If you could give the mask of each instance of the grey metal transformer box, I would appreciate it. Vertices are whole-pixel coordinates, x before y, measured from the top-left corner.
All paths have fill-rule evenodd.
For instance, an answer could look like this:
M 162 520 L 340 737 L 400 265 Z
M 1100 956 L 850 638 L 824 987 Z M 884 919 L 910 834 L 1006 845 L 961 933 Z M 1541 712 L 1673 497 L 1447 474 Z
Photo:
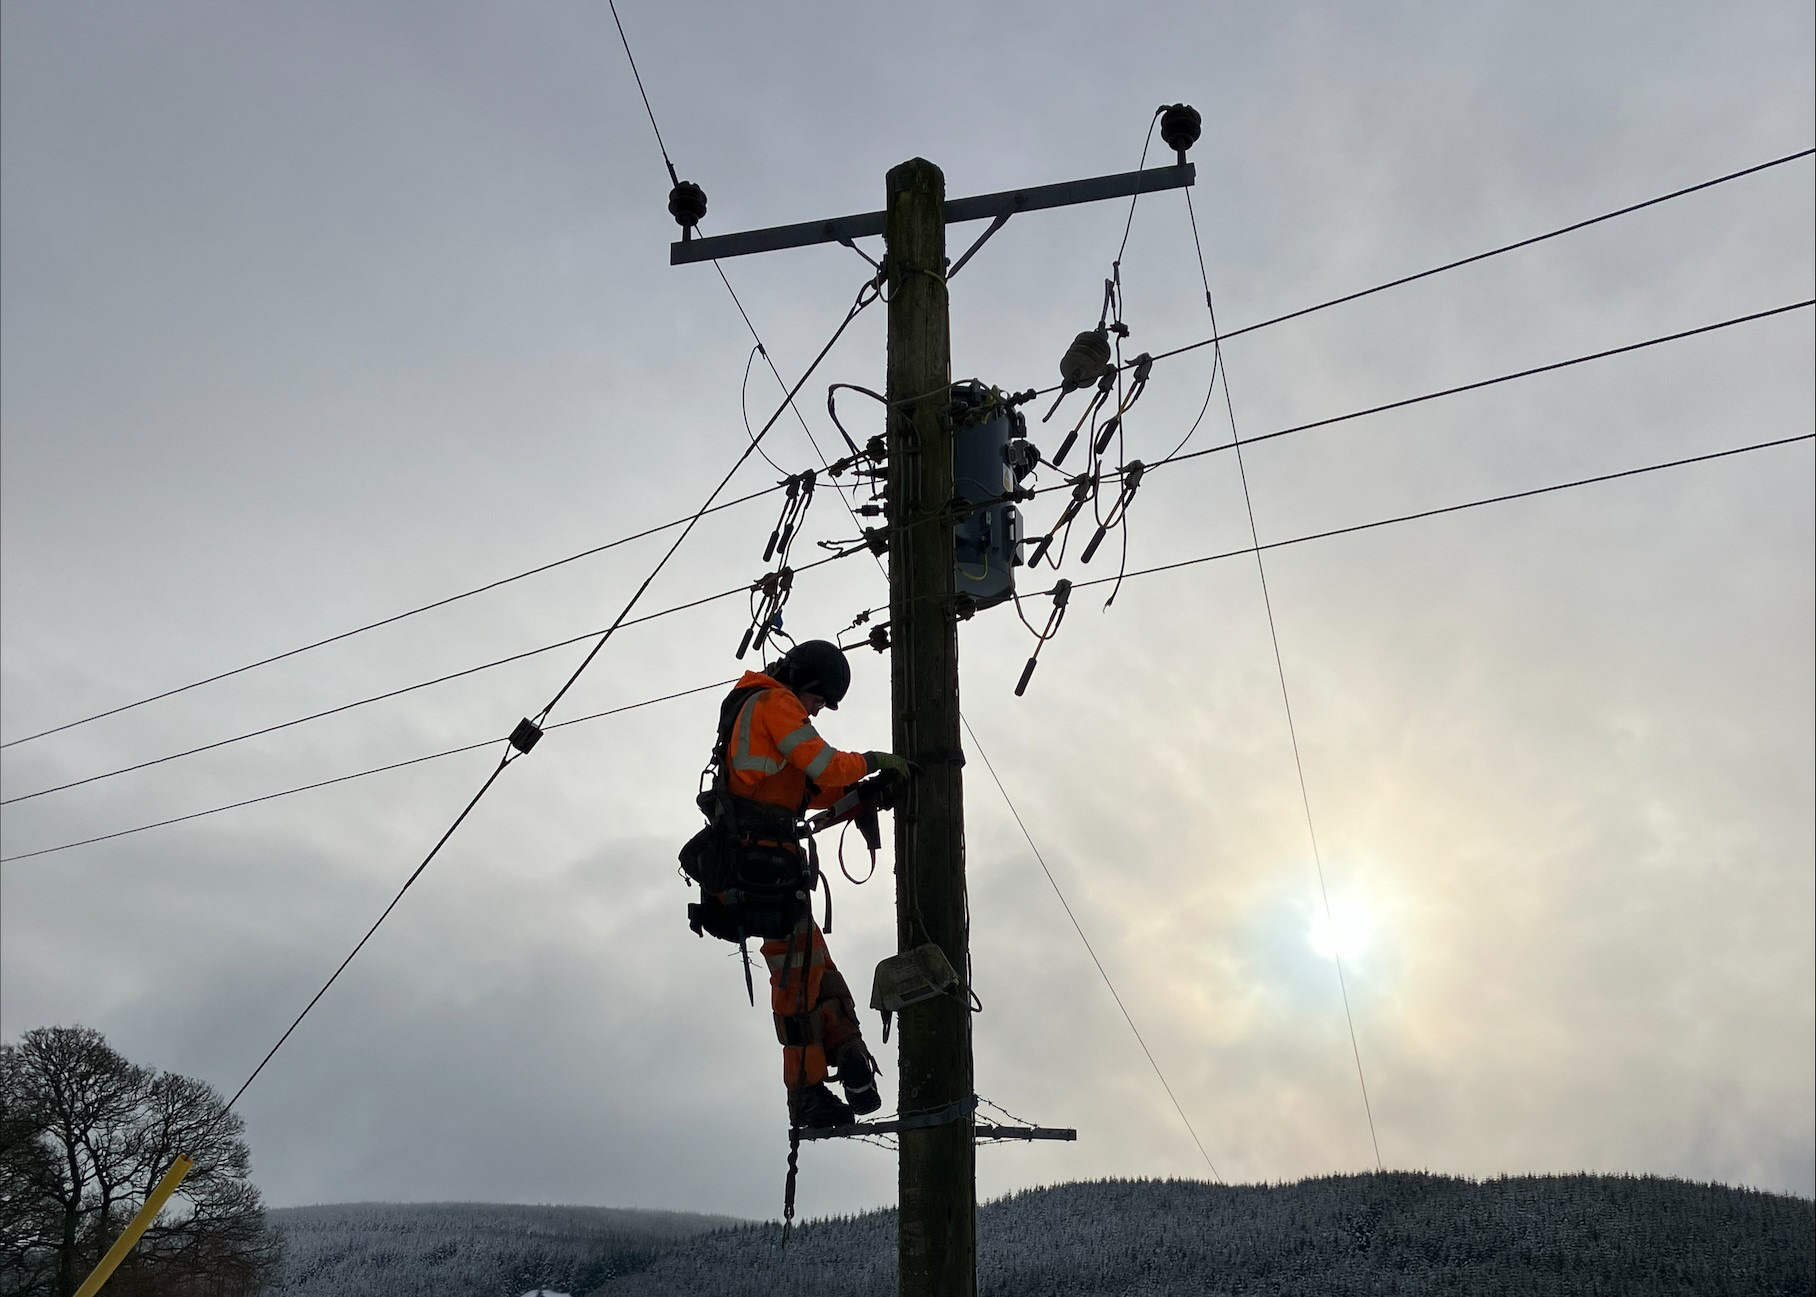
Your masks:
M 1010 406 L 1001 391 L 973 380 L 952 386 L 954 491 L 970 510 L 954 524 L 957 595 L 970 598 L 980 610 L 1011 598 L 1015 588 L 1015 568 L 1021 564 L 1022 527 L 1019 511 L 1010 497 L 1039 458 L 1025 437 L 1026 423 L 1020 411 Z

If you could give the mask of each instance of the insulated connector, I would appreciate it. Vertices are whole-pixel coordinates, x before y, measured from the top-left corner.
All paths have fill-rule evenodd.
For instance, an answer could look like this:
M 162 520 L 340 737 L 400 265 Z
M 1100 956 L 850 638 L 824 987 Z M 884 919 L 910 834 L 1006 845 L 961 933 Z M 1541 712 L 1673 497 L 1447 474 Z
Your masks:
M 509 737 L 510 744 L 521 754 L 527 755 L 544 734 L 544 730 L 528 718 L 523 718 L 518 724 Z

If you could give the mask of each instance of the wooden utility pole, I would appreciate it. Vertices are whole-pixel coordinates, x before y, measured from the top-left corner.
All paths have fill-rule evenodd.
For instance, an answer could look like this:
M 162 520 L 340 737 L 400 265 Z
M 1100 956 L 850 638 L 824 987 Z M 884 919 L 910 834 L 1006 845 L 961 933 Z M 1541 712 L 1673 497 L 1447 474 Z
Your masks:
M 968 966 L 953 521 L 949 505 L 954 495 L 943 173 L 926 160 L 913 159 L 888 172 L 884 231 L 888 277 L 887 419 L 891 665 L 895 750 L 924 766 L 908 801 L 895 815 L 898 951 L 936 943 L 961 977 Z M 899 1297 L 971 1297 L 975 1292 L 975 1157 L 971 1026 L 968 1002 L 943 994 L 901 1010 L 899 1048 L 899 1110 L 905 1122 L 924 1113 L 930 1122 L 899 1133 Z
M 793 1133 L 805 1141 L 871 1132 L 899 1134 L 899 1297 L 976 1297 L 975 1101 L 969 992 L 956 615 L 955 499 L 945 230 L 949 224 L 988 219 L 991 225 L 950 268 L 956 273 L 1012 215 L 1190 186 L 1195 172 L 1162 121 L 1162 134 L 1178 151 L 1178 165 L 946 201 L 941 170 L 921 158 L 905 162 L 887 173 L 886 210 L 725 235 L 697 237 L 672 195 L 670 208 L 687 232 L 669 251 L 675 265 L 883 235 L 889 295 L 886 440 L 894 750 L 923 767 L 895 814 L 898 952 L 936 944 L 960 981 L 955 994 L 938 994 L 900 1009 L 899 1119 Z M 983 1128 L 990 1138 L 1073 1139 L 1075 1130 L 1013 1126 Z

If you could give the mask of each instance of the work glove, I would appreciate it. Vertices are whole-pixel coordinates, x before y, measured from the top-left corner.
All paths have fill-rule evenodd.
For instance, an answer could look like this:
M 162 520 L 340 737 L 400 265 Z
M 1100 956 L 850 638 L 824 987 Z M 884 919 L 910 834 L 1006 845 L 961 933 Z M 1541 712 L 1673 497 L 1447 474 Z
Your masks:
M 864 754 L 868 773 L 872 774 L 882 771 L 888 771 L 904 778 L 910 777 L 912 770 L 911 763 L 904 757 L 888 752 L 869 751 Z

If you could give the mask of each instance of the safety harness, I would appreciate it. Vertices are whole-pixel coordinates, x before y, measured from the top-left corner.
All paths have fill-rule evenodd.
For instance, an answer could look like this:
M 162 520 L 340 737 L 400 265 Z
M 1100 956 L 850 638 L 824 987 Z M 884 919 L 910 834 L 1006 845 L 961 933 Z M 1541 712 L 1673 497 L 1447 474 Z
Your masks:
M 792 938 L 802 919 L 810 917 L 812 892 L 822 885 L 816 846 L 801 817 L 818 788 L 809 779 L 801 805 L 793 810 L 738 795 L 730 790 L 730 748 L 734 727 L 768 685 L 751 685 L 731 690 L 721 705 L 716 741 L 696 801 L 708 822 L 678 853 L 682 871 L 700 887 L 700 901 L 687 905 L 688 924 L 698 937 L 707 935 L 739 945 L 749 999 L 754 1004 L 754 987 L 747 941 Z M 831 893 L 826 889 L 823 930 L 831 930 Z

